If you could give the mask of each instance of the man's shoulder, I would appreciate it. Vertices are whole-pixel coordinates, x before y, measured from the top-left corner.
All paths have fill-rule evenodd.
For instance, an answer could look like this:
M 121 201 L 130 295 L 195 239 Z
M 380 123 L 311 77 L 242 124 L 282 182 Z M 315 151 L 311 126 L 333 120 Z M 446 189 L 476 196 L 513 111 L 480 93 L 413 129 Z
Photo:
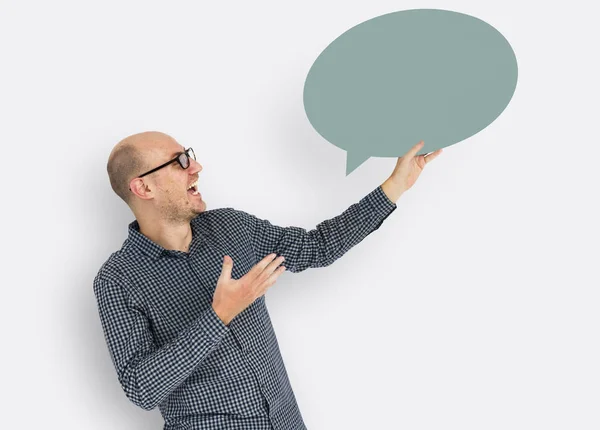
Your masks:
M 127 252 L 125 248 L 123 248 L 112 253 L 100 267 L 93 281 L 93 289 L 95 294 L 97 295 L 104 289 L 114 287 L 120 287 L 128 283 L 125 274 L 127 271 L 127 267 L 130 263 L 127 257 Z
M 234 224 L 241 222 L 247 214 L 243 211 L 230 207 L 222 207 L 205 211 L 192 219 L 192 224 L 197 225 L 209 230 L 218 228 L 222 228 L 227 225 Z

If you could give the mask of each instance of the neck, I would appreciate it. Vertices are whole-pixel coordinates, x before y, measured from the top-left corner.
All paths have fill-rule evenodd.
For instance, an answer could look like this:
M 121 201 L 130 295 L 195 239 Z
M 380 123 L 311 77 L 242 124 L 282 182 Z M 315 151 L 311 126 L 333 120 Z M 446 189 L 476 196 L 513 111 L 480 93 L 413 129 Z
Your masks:
M 155 222 L 150 222 L 138 219 L 138 223 L 140 227 L 140 233 L 159 245 L 168 250 L 175 250 L 183 252 L 188 252 L 192 239 L 192 231 L 190 222 L 180 223 L 174 223 L 165 221 Z

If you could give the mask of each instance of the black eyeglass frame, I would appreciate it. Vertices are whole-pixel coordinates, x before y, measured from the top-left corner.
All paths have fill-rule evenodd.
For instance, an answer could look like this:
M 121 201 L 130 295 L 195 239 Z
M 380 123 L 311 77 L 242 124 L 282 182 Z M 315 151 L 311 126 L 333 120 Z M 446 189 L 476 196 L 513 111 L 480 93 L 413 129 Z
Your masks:
M 195 154 L 192 148 L 190 147 L 183 152 L 179 153 L 175 158 L 171 160 L 136 177 L 136 178 L 140 178 L 156 171 L 162 168 L 167 166 L 176 161 L 178 162 L 183 169 L 187 169 L 191 165 L 189 152 L 191 152 L 191 158 L 196 159 Z M 184 166 L 180 158 L 183 155 L 185 155 L 187 160 L 187 166 Z M 128 189 L 131 191 L 131 188 Z

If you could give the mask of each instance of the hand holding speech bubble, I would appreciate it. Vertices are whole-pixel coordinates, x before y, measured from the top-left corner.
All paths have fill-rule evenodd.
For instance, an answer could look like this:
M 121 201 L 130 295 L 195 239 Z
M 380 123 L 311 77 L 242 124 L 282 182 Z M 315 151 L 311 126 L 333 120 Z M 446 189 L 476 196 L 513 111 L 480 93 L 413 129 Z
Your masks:
M 424 154 L 455 144 L 481 131 L 494 121 L 508 105 L 516 89 L 518 71 L 516 57 L 508 41 L 493 27 L 480 19 L 461 13 L 435 9 L 414 9 L 386 14 L 366 21 L 348 30 L 327 46 L 312 65 L 305 81 L 303 98 L 305 111 L 310 122 L 317 132 L 332 144 L 347 151 L 346 176 L 371 156 L 396 157 L 405 153 L 419 141 L 426 143 L 418 155 Z

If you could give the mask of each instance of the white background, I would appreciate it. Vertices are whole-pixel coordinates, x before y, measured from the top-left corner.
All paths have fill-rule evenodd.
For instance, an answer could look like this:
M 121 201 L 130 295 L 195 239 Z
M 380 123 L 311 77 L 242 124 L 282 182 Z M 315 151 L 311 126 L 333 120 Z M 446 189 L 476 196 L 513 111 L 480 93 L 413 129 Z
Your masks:
M 279 224 L 309 228 L 338 214 L 382 183 L 393 170 L 396 158 L 371 158 L 346 178 L 344 151 L 326 142 L 310 125 L 302 108 L 304 77 L 321 51 L 344 31 L 370 18 L 402 9 L 439 8 L 471 14 L 493 25 L 510 41 L 519 63 L 518 87 L 509 106 L 491 126 L 465 141 L 445 149 L 397 203 L 399 208 L 370 236 L 329 267 L 282 275 L 267 293 L 267 303 L 294 391 L 308 429 L 600 429 L 600 318 L 599 233 L 598 43 L 600 39 L 594 2 L 369 1 L 306 1 L 299 2 L 265 1 L 191 2 L 26 2 L 0 2 L 0 119 L 2 151 L 2 282 L 0 308 L 2 347 L 2 429 L 162 429 L 163 421 L 157 409 L 148 413 L 130 404 L 120 387 L 103 337 L 92 288 L 93 278 L 110 253 L 121 247 L 133 215 L 111 190 L 105 165 L 112 147 L 125 136 L 147 130 L 165 131 L 187 147 L 192 145 L 203 168 L 198 185 L 208 208 L 235 207 Z

